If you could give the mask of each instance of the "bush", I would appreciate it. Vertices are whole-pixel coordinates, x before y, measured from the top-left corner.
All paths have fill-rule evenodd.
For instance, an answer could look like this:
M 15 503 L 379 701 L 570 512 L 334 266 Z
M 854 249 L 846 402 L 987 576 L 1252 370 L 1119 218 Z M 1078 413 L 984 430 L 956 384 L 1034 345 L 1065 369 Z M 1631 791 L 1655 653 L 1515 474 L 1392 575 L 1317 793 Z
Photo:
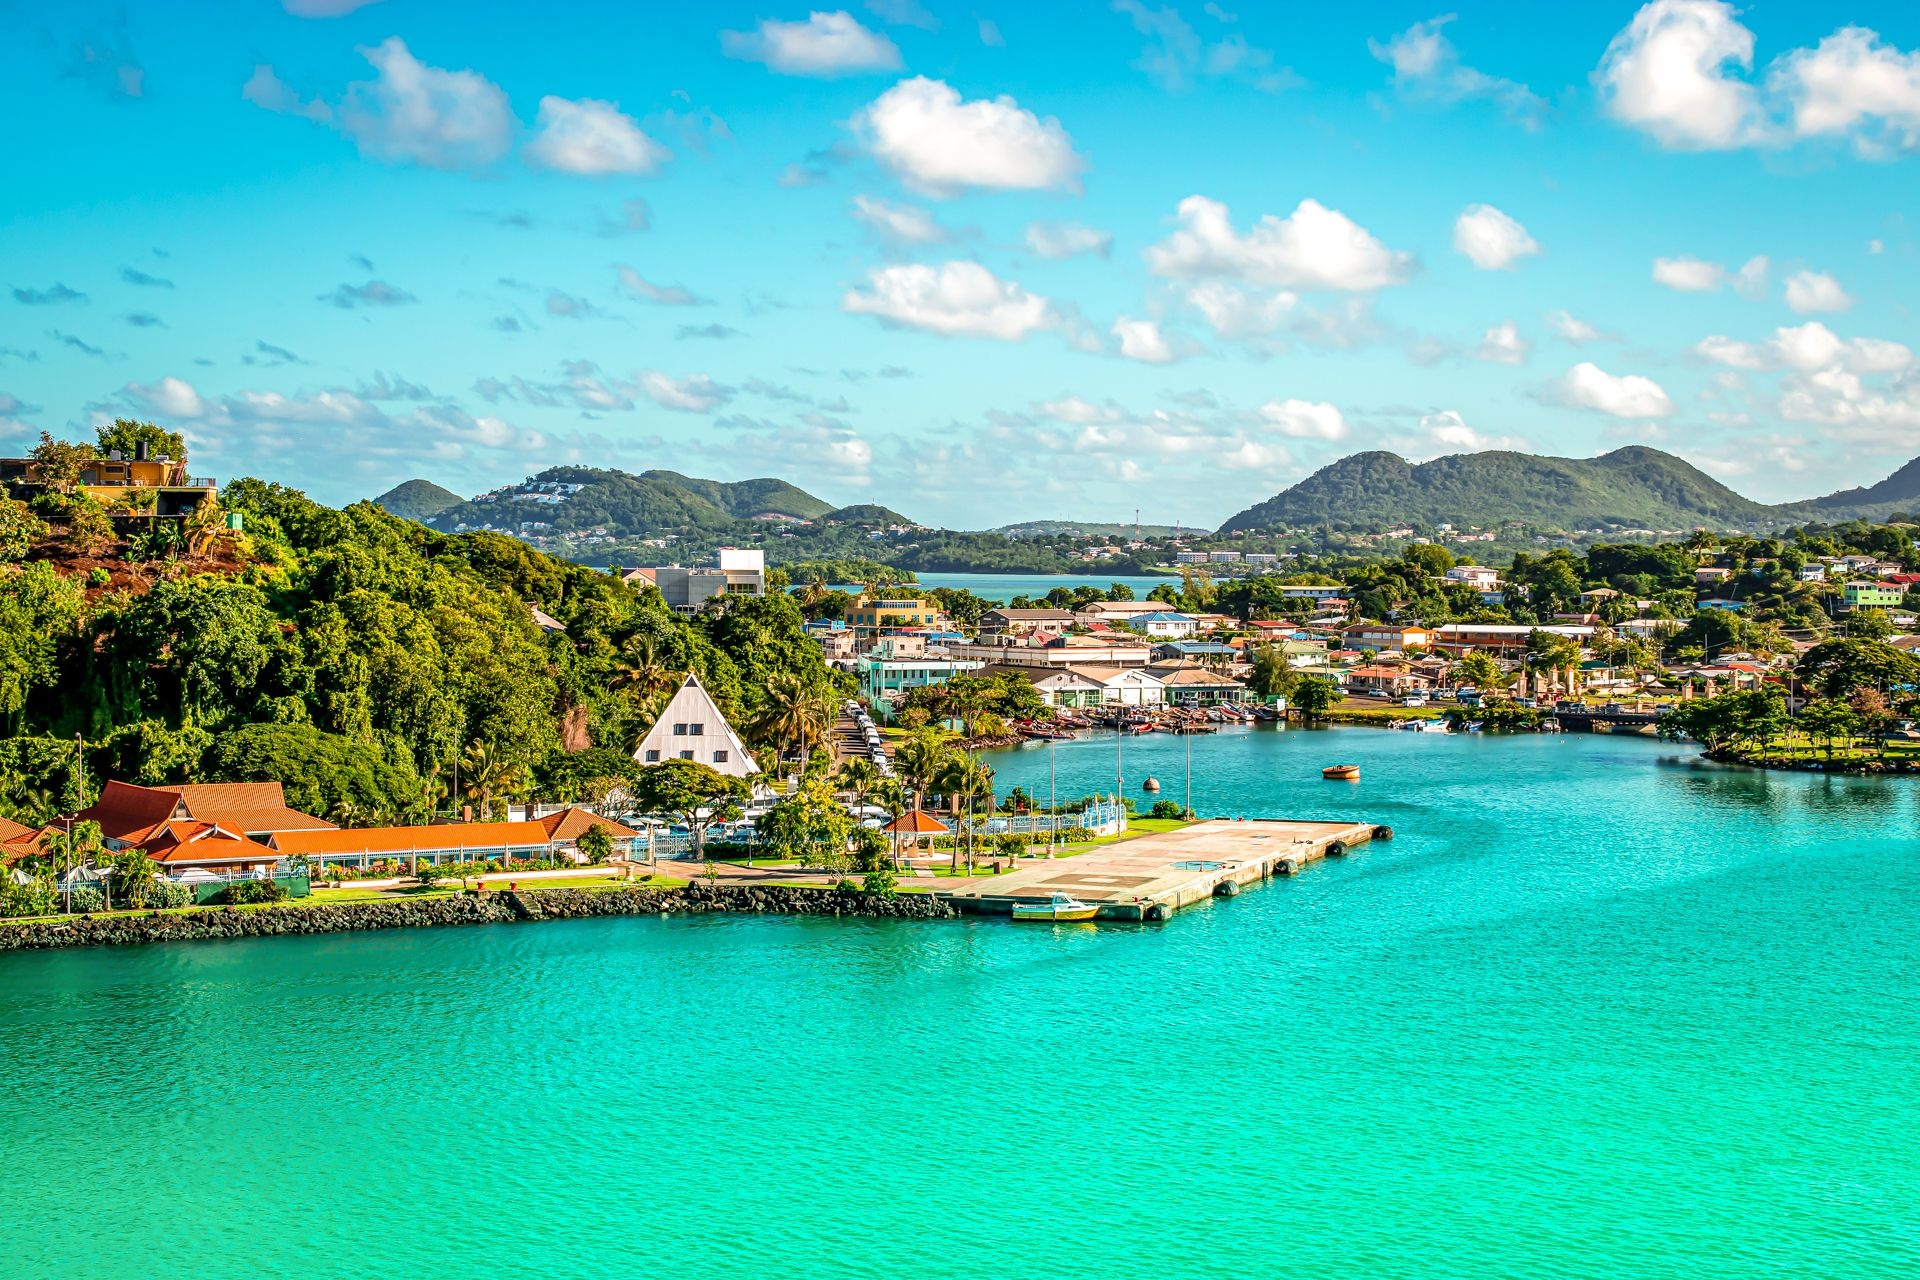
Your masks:
M 1184 813 L 1181 805 L 1177 801 L 1163 799 L 1155 802 L 1152 806 L 1148 816 L 1153 819 L 1180 819 Z
M 1009 858 L 1016 857 L 1023 853 L 1032 838 L 1026 833 L 1003 833 L 995 838 L 994 845 L 997 852 Z
M 415 876 L 421 886 L 430 888 L 444 873 L 444 869 L 428 861 L 421 861 L 416 865 Z
M 217 900 L 225 904 L 232 905 L 279 902 L 288 898 L 288 890 L 271 880 L 246 880 L 229 884 L 218 896 Z
M 102 911 L 105 906 L 105 898 L 100 890 L 89 887 L 79 887 L 70 891 L 69 900 L 71 911 L 84 914 Z
M 89 571 L 87 578 L 88 586 L 94 588 L 102 588 L 111 584 L 111 573 L 103 567 L 96 566 Z
M 49 879 L 37 878 L 23 885 L 7 882 L 0 885 L 0 915 L 12 917 L 52 914 L 58 904 L 58 896 Z
M 147 907 L 163 909 L 176 909 L 193 905 L 194 891 L 188 886 L 163 879 L 157 879 L 148 888 L 146 894 Z
M 866 894 L 882 897 L 894 897 L 897 891 L 897 880 L 892 870 L 884 865 L 868 871 L 863 878 L 862 887 Z

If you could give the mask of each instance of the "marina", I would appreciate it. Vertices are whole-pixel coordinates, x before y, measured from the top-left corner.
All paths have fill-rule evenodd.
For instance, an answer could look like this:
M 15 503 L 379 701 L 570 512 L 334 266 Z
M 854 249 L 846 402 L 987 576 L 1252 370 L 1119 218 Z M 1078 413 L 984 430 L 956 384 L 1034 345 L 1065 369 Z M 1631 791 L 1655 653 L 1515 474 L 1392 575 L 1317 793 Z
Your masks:
M 1390 836 L 1389 829 L 1364 823 L 1273 820 L 1213 819 L 1172 831 L 1142 836 L 1082 853 L 1070 859 L 1039 862 L 987 880 L 934 892 L 960 910 L 983 915 L 1011 915 L 1064 894 L 1097 908 L 1096 919 L 1164 922 L 1179 910 L 1216 898 L 1235 897 L 1242 889 L 1273 877 L 1291 875 L 1323 857 L 1338 857 L 1374 839 Z

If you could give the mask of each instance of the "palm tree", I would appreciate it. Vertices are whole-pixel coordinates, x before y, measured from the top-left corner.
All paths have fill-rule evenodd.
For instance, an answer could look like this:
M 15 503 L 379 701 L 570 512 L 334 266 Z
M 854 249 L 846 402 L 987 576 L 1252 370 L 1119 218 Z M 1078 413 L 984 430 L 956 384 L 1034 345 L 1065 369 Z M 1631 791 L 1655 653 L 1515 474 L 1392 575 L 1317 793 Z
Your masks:
M 114 858 L 112 865 L 113 874 L 111 883 L 120 890 L 124 902 L 137 908 L 144 907 L 147 898 L 157 880 L 157 866 L 143 850 L 131 849 Z
M 187 551 L 190 557 L 205 556 L 221 543 L 238 541 L 235 532 L 227 526 L 225 515 L 216 498 L 209 494 L 194 508 L 185 521 L 184 530 Z
M 831 689 L 825 685 L 809 686 L 798 674 L 782 673 L 771 677 L 767 686 L 770 697 L 754 725 L 755 733 L 779 746 L 784 754 L 791 753 L 804 763 L 809 758 L 811 745 L 824 741 L 837 713 L 837 701 Z
M 868 797 L 874 794 L 884 780 L 877 767 L 872 761 L 865 758 L 856 757 L 843 762 L 838 769 L 835 780 L 836 789 L 851 793 L 857 804 L 864 804 Z
M 491 744 L 475 740 L 463 754 L 461 789 L 463 798 L 476 802 L 482 821 L 490 820 L 496 804 L 512 794 L 522 784 L 520 767 L 498 757 Z
M 924 807 L 925 797 L 941 771 L 949 754 L 930 730 L 914 734 L 894 752 L 894 763 L 901 776 L 913 790 L 914 808 Z
M 964 813 L 959 819 L 966 828 L 965 850 L 967 876 L 973 874 L 973 829 L 970 821 L 975 802 L 981 795 L 991 795 L 991 769 L 964 754 L 954 753 L 949 756 L 936 781 L 936 788 L 942 794 L 965 804 Z M 958 870 L 960 847 L 956 841 L 952 863 L 952 870 Z
M 615 660 L 609 686 L 613 690 L 632 690 L 643 699 L 659 693 L 670 693 L 677 683 L 675 673 L 660 659 L 654 637 L 637 633 L 628 639 Z

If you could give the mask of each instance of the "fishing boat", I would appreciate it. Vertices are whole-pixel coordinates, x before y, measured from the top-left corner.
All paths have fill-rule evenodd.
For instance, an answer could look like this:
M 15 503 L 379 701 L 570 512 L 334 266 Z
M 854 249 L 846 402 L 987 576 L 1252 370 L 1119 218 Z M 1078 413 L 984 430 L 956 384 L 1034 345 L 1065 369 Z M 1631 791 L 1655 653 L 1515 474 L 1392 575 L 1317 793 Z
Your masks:
M 1045 903 L 1015 903 L 1012 909 L 1012 917 L 1017 921 L 1081 921 L 1094 919 L 1098 910 L 1097 905 L 1085 903 L 1067 894 L 1055 892 Z
M 1359 780 L 1361 772 L 1360 766 L 1356 764 L 1338 764 L 1325 767 L 1322 771 L 1322 779 L 1333 780 Z

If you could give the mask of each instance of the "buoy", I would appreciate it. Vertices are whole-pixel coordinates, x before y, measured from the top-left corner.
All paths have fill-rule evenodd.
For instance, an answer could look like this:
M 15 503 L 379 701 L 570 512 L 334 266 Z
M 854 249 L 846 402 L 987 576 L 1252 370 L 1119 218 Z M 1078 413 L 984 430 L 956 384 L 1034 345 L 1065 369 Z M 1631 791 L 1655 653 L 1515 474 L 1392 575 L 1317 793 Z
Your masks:
M 1142 785 L 1145 792 L 1157 792 L 1161 790 L 1161 783 L 1154 777 L 1150 776 L 1145 779 Z

